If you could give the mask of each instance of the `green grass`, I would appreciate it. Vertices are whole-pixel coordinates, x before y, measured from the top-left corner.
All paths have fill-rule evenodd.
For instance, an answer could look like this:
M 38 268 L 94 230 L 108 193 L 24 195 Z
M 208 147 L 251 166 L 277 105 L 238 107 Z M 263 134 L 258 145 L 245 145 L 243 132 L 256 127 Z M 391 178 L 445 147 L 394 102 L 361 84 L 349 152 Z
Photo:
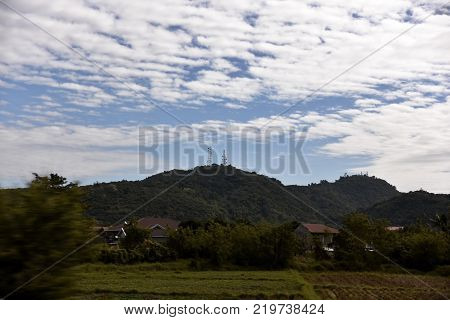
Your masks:
M 450 296 L 450 278 L 430 275 L 415 275 L 373 272 L 341 272 L 333 271 L 321 272 L 286 270 L 277 271 L 245 270 L 222 270 L 194 271 L 189 268 L 189 261 L 175 261 L 177 262 L 128 265 L 87 264 L 79 266 L 74 269 L 77 280 L 76 291 L 72 297 L 74 299 L 237 299 L 423 299 L 440 299 Z
M 120 266 L 116 265 L 110 265 L 92 264 L 76 267 L 77 281 L 77 291 L 72 298 L 77 299 L 315 299 L 319 298 L 315 293 L 313 289 L 298 272 L 289 270 L 275 271 L 190 271 L 181 263 L 174 263 L 170 264 L 145 264 Z

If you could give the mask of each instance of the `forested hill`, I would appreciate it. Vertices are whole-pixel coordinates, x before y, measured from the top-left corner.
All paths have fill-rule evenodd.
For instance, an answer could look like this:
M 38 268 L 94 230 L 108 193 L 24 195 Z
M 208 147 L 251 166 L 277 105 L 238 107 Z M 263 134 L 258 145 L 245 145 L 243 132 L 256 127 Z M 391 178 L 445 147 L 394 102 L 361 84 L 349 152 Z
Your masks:
M 377 204 L 364 211 L 371 216 L 377 218 L 384 218 L 389 220 L 393 224 L 400 225 L 404 225 L 416 222 L 430 223 L 431 220 L 435 218 L 437 214 L 446 214 L 450 212 L 450 195 L 429 193 L 424 191 L 416 191 L 414 192 L 405 193 Z
M 169 217 L 181 220 L 200 220 L 214 218 L 229 220 L 242 219 L 252 221 L 266 220 L 279 222 L 292 220 L 314 222 L 326 222 L 323 216 L 316 214 L 309 206 L 316 208 L 322 213 L 332 219 L 339 219 L 345 214 L 360 208 L 365 208 L 394 197 L 400 194 L 394 187 L 383 180 L 363 175 L 345 176 L 332 183 L 326 182 L 304 186 L 284 186 L 278 180 L 254 173 L 246 172 L 230 166 L 220 166 L 214 165 L 210 167 L 198 167 L 192 170 L 175 170 L 155 175 L 141 181 L 125 181 L 106 183 L 100 183 L 85 187 L 88 213 L 102 223 L 112 223 L 151 199 L 155 198 L 135 213 L 133 217 L 152 216 Z

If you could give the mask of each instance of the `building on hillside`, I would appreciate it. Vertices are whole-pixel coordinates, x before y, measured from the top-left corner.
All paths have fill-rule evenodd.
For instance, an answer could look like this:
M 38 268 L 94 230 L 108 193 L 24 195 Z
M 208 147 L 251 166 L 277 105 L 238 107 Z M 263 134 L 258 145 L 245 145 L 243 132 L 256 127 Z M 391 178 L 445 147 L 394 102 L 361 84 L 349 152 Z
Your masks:
M 401 231 L 405 228 L 402 226 L 387 226 L 386 229 L 388 231 L 392 231 L 396 232 Z
M 168 230 L 177 230 L 181 222 L 173 219 L 165 218 L 144 217 L 137 221 L 137 226 L 144 229 L 149 229 L 151 232 L 152 239 L 159 242 L 163 242 L 167 240 L 168 236 Z
M 181 222 L 176 220 L 165 218 L 144 217 L 137 221 L 137 227 L 151 231 L 151 236 L 154 241 L 163 242 L 167 240 L 169 230 L 177 230 Z M 120 225 L 109 227 L 102 227 L 98 229 L 101 233 L 107 244 L 113 245 L 117 245 L 121 239 L 126 236 L 126 222 Z
M 334 238 L 340 231 L 336 229 L 322 224 L 316 224 L 302 223 L 296 228 L 296 233 L 305 241 L 307 249 L 313 250 L 315 244 L 319 244 L 325 251 L 332 252 L 334 251 L 333 246 L 333 242 Z
M 106 243 L 110 245 L 116 245 L 119 243 L 120 239 L 124 238 L 126 235 L 126 233 L 122 225 L 118 226 L 104 227 L 100 229 L 101 234 L 105 240 Z

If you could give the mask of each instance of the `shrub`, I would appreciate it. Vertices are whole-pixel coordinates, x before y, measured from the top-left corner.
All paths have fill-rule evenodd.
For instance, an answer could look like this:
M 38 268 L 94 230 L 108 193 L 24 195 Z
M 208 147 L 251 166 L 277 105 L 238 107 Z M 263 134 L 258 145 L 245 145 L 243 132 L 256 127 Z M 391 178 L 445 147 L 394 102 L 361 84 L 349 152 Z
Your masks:
M 450 265 L 445 265 L 443 266 L 439 266 L 435 268 L 434 273 L 441 276 L 450 277 Z
M 405 232 L 401 242 L 402 249 L 399 254 L 400 262 L 407 267 L 424 271 L 429 271 L 436 267 L 437 265 L 444 264 L 448 258 L 447 254 L 449 251 L 448 247 L 449 247 L 448 239 L 443 232 L 434 231 L 425 227 L 420 227 L 415 229 Z
M 129 264 L 147 262 L 162 262 L 169 261 L 175 259 L 175 253 L 171 250 L 165 246 L 156 242 L 149 240 L 147 240 L 139 246 L 131 250 L 114 248 L 110 248 L 102 250 L 100 256 L 100 261 L 104 263 L 125 264 Z
M 75 249 L 84 245 L 89 238 L 93 236 L 90 232 L 92 224 L 83 214 L 83 208 L 81 200 L 83 195 L 79 187 L 75 184 L 66 182 L 66 179 L 55 174 L 47 176 L 40 176 L 35 173 L 35 179 L 29 184 L 28 188 L 17 190 L 12 190 L 8 197 L 0 196 L 0 234 L 5 236 L 0 236 L 0 295 L 3 297 L 30 280 L 35 279 L 9 297 L 19 299 L 51 299 L 62 298 L 70 294 L 69 290 L 73 279 L 70 272 L 73 265 L 80 263 L 87 254 L 85 249 L 78 251 L 52 267 L 51 272 L 43 274 L 37 278 L 34 277 L 48 267 L 57 262 Z
M 289 262 L 297 251 L 297 239 L 294 233 L 293 225 L 289 224 L 274 226 L 263 224 L 255 225 L 251 225 L 247 223 L 239 223 L 232 225 L 212 222 L 194 230 L 189 227 L 179 229 L 169 235 L 168 246 L 175 251 L 179 257 L 196 259 L 200 258 L 207 259 L 212 265 L 219 266 L 229 263 L 245 266 L 283 267 L 287 266 Z

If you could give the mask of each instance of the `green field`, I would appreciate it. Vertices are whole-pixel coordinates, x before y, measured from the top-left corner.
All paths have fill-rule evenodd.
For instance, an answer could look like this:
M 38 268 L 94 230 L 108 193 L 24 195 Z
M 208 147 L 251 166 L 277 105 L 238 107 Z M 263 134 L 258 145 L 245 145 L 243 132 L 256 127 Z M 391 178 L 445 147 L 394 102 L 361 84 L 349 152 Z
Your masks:
M 450 296 L 450 278 L 446 277 L 423 275 L 399 274 L 364 272 L 318 272 L 304 274 L 305 280 L 311 284 L 318 295 L 324 299 L 388 299 L 392 300 L 399 299 L 448 299 Z
M 162 265 L 141 264 L 129 266 L 103 265 L 85 265 L 77 268 L 78 276 L 78 291 L 73 298 L 78 299 L 314 299 L 318 297 L 309 285 L 298 272 L 292 271 L 199 271 L 177 270 L 158 270 Z
M 89 264 L 76 267 L 77 287 L 72 299 L 443 299 L 442 294 L 450 297 L 450 278 L 434 276 L 418 276 L 398 274 L 345 272 L 301 272 L 293 270 L 269 271 L 253 271 L 249 270 L 237 271 L 230 270 L 218 271 L 191 271 L 185 262 L 160 264 L 117 265 Z

